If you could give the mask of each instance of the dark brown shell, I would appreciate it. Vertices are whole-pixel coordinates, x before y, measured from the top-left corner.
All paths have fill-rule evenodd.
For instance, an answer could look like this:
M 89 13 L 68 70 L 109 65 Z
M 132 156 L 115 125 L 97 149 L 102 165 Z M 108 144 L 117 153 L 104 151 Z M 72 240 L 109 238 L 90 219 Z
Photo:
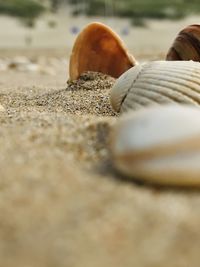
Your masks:
M 188 26 L 181 31 L 180 32 L 174 41 L 166 56 L 166 60 L 187 60 L 200 61 L 200 25 L 196 24 Z

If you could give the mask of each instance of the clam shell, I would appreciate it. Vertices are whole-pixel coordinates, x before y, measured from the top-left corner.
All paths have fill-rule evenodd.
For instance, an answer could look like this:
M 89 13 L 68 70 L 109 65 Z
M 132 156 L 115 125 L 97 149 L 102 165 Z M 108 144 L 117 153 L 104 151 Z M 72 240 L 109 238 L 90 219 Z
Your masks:
M 130 110 L 136 110 L 145 106 L 172 103 L 180 103 L 196 105 L 200 105 L 200 63 L 192 61 L 155 61 L 153 62 L 149 62 L 141 65 L 137 65 L 126 72 L 117 80 L 111 90 L 110 97 L 111 104 L 114 110 L 118 112 L 124 112 Z
M 81 33 L 78 36 L 74 44 L 70 58 L 69 69 L 70 79 L 73 80 L 77 79 L 83 72 L 90 71 L 103 72 L 101 73 L 107 74 L 115 78 L 117 78 L 123 73 L 130 68 L 136 64 L 136 61 L 132 55 L 128 51 L 123 42 L 118 35 L 105 25 L 100 23 L 94 22 L 85 27 Z
M 200 109 L 196 107 L 181 105 L 165 105 L 157 107 L 151 107 L 122 116 L 114 128 L 111 140 L 111 150 L 114 165 L 118 171 L 127 176 L 157 184 L 187 186 L 200 185 Z
M 185 28 L 181 31 L 179 33 L 175 39 L 167 54 L 166 59 L 167 60 L 187 60 L 200 61 L 200 25 L 195 24 L 189 26 Z

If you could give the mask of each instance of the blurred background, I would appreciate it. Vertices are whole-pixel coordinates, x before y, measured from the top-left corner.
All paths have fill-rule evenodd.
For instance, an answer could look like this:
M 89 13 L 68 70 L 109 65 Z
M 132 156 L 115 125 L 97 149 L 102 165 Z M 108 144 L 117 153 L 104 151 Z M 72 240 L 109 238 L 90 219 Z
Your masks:
M 77 35 L 86 24 L 92 21 L 99 21 L 105 23 L 110 26 L 119 34 L 133 54 L 140 60 L 164 58 L 168 49 L 179 31 L 186 25 L 199 22 L 200 5 L 198 0 L 192 0 L 188 1 L 184 0 L 115 0 L 5 0 L 0 0 L 0 34 L 1 38 L 0 45 L 0 58 L 20 56 L 21 55 L 34 58 L 32 61 L 36 60 L 38 56 L 57 57 L 67 60 L 69 56 L 72 46 Z M 4 70 L 6 67 L 1 60 L 0 66 L 0 70 Z M 33 70 L 37 66 L 30 66 Z M 10 65 L 15 66 L 15 64 Z

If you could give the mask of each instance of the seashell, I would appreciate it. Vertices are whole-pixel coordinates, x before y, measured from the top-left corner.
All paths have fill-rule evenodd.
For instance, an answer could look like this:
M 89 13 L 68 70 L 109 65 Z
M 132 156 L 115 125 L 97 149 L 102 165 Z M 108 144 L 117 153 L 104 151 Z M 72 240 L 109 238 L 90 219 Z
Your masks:
M 70 79 L 73 80 L 78 78 L 83 72 L 90 71 L 101 72 L 109 75 L 115 78 L 117 78 L 123 73 L 130 68 L 136 64 L 136 61 L 132 55 L 130 55 L 128 51 L 120 37 L 108 27 L 103 24 L 95 22 L 88 25 L 78 36 L 76 40 L 70 57 L 69 70 Z
M 178 35 L 174 41 L 166 56 L 166 60 L 187 60 L 200 61 L 200 25 L 196 24 L 187 27 L 180 31 Z
M 151 107 L 124 115 L 113 129 L 111 151 L 114 165 L 120 173 L 130 177 L 162 185 L 169 185 L 189 186 L 200 185 L 200 109 L 196 107 L 181 105 L 163 105 L 165 106 Z
M 200 105 L 200 63 L 192 61 L 155 61 L 153 62 L 149 62 L 141 65 L 137 65 L 126 72 L 117 80 L 111 90 L 110 97 L 111 104 L 114 110 L 118 112 L 124 112 L 130 110 L 136 110 L 144 106 L 171 103 L 175 102 L 196 105 Z

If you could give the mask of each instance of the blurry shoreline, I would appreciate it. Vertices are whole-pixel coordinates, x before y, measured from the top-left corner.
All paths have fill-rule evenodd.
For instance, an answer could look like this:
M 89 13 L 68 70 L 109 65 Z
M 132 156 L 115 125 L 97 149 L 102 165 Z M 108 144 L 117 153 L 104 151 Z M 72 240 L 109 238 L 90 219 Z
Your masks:
M 52 57 L 68 57 L 71 51 L 65 48 L 37 48 L 33 47 L 21 48 L 16 48 L 12 47 L 14 48 L 0 48 L 0 56 L 1 58 L 14 57 L 21 55 L 22 55 L 29 58 L 39 57 L 43 56 L 47 58 Z
M 196 16 L 188 17 L 182 20 L 175 21 L 167 20 L 151 20 L 147 21 L 147 27 L 141 27 L 131 26 L 131 20 L 112 17 L 111 18 L 97 17 L 86 17 L 82 16 L 78 17 L 73 17 L 69 14 L 69 10 L 65 9 L 54 15 L 47 15 L 40 18 L 36 23 L 35 28 L 27 28 L 18 20 L 11 17 L 4 16 L 0 16 L 0 34 L 1 38 L 0 47 L 0 56 L 23 54 L 28 56 L 34 54 L 44 54 L 46 57 L 52 53 L 59 56 L 69 56 L 72 47 L 77 34 L 81 31 L 84 26 L 93 21 L 98 21 L 106 24 L 119 34 L 131 52 L 139 57 L 145 57 L 153 59 L 164 56 L 179 31 L 186 26 L 190 24 L 198 23 L 200 17 Z

